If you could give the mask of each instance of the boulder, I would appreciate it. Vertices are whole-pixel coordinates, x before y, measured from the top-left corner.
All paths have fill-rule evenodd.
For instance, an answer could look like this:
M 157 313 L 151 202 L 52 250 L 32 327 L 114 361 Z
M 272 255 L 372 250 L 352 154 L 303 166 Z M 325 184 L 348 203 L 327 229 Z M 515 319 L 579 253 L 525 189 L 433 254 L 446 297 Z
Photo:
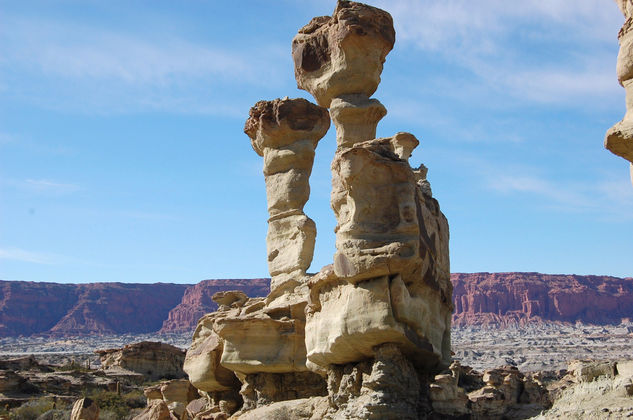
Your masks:
M 171 413 L 168 406 L 166 402 L 161 400 L 152 400 L 148 402 L 148 406 L 138 415 L 133 418 L 133 420 L 180 420 L 176 416 Z
M 185 374 L 182 368 L 185 356 L 185 351 L 171 345 L 164 343 L 146 341 L 127 345 L 119 349 L 99 350 L 95 352 L 100 356 L 101 364 L 104 369 L 122 368 L 130 371 L 139 373 L 151 380 L 178 378 L 183 378 Z
M 332 16 L 323 16 L 314 18 L 306 25 L 298 31 L 292 42 L 292 53 L 297 83 L 298 87 L 311 93 L 322 107 L 329 107 L 333 98 L 349 93 L 357 93 L 370 97 L 377 89 L 386 55 L 392 50 L 395 40 L 395 33 L 391 16 L 383 10 L 363 4 L 349 1 L 339 1 Z

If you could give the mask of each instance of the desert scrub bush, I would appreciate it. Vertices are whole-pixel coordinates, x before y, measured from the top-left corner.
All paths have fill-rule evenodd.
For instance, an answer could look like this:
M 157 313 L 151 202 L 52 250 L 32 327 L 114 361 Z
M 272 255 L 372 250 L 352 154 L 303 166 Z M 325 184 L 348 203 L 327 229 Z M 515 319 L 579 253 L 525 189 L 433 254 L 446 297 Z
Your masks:
M 95 390 L 87 396 L 90 398 L 96 403 L 100 410 L 100 419 L 125 419 L 132 409 L 144 407 L 146 404 L 146 399 L 142 391 L 138 390 L 134 390 L 129 392 L 120 394 L 111 391 Z
M 55 371 L 64 372 L 85 373 L 88 372 L 92 372 L 92 370 L 80 363 L 74 360 L 71 361 L 59 366 L 55 366 L 54 369 Z
M 70 409 L 64 410 L 58 409 L 54 409 L 41 414 L 36 420 L 70 420 L 71 411 Z
M 35 420 L 42 415 L 54 408 L 54 403 L 52 399 L 44 397 L 30 400 L 20 406 L 10 411 L 9 416 L 10 420 Z

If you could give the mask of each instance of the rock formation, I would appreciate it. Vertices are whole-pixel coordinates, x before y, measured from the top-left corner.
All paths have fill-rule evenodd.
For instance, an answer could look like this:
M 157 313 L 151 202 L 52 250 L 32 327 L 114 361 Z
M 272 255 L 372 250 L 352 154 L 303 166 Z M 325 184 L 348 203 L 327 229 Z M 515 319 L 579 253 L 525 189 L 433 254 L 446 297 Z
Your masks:
M 149 387 L 144 390 L 144 394 L 147 400 L 147 406 L 146 413 L 157 409 L 156 407 L 162 403 L 166 404 L 170 413 L 180 419 L 182 418 L 188 404 L 199 397 L 198 392 L 187 379 L 177 379 L 175 380 L 165 381 L 153 386 Z
M 168 317 L 163 323 L 160 333 L 168 333 L 189 332 L 194 330 L 198 321 L 203 315 L 217 310 L 218 306 L 212 299 L 213 295 L 218 292 L 230 290 L 239 290 L 251 297 L 257 297 L 266 296 L 270 290 L 270 279 L 214 279 L 212 280 L 204 280 L 195 285 L 188 287 L 185 291 L 182 300 L 179 304 L 169 311 Z
M 94 401 L 89 398 L 83 398 L 76 401 L 73 406 L 71 411 L 70 420 L 99 420 L 99 407 Z
M 112 283 L 70 284 L 43 283 L 16 281 L 0 281 L 0 337 L 37 334 L 43 333 L 57 336 L 99 334 L 146 333 L 157 331 L 171 309 L 179 303 L 188 285 L 178 284 L 134 284 Z
M 426 180 L 426 166 L 412 168 L 407 160 L 419 142 L 411 133 L 398 133 L 391 137 L 376 139 L 376 126 L 387 110 L 379 101 L 370 97 L 377 90 L 384 60 L 396 40 L 391 16 L 385 11 L 355 2 L 339 1 L 332 16 L 315 18 L 298 32 L 291 45 L 298 87 L 312 93 L 319 106 L 302 99 L 280 99 L 258 102 L 251 110 L 244 129 L 254 149 L 263 159 L 269 217 L 267 239 L 268 265 L 271 277 L 271 290 L 267 298 L 249 298 L 239 291 L 216 293 L 213 298 L 219 305 L 218 311 L 204 316 L 199 322 L 183 366 L 194 386 L 207 395 L 206 413 L 221 413 L 250 418 L 282 418 L 278 410 L 285 410 L 287 418 L 296 418 L 296 410 L 321 418 L 416 418 L 424 412 L 427 380 L 450 364 L 450 327 L 452 306 L 448 248 L 448 224 Z M 315 148 L 329 127 L 329 115 L 336 126 L 337 149 L 332 165 L 332 187 L 331 204 L 337 220 L 335 261 L 313 276 L 307 273 L 314 249 L 316 226 L 302 211 L 310 193 L 309 182 Z
M 185 351 L 168 344 L 157 342 L 142 342 L 128 345 L 119 349 L 97 350 L 96 353 L 100 356 L 102 369 L 123 369 L 142 374 L 151 380 L 177 378 L 181 378 L 185 376 L 183 369 L 183 365 L 185 357 Z
M 267 243 L 268 265 L 271 278 L 271 294 L 291 283 L 289 289 L 301 283 L 312 261 L 316 234 L 316 227 L 313 221 L 304 214 L 303 208 L 309 197 L 310 192 L 309 181 L 317 143 L 327 132 L 330 122 L 327 110 L 311 103 L 304 99 L 286 99 L 270 101 L 261 101 L 251 108 L 244 130 L 251 140 L 252 146 L 256 153 L 264 158 L 264 171 L 269 217 L 268 224 Z
M 355 362 L 374 357 L 374 347 L 390 342 L 395 343 L 417 364 L 431 370 L 450 361 L 450 315 L 452 310 L 448 247 L 448 224 L 435 200 L 417 183 L 425 180 L 425 175 L 411 168 L 407 160 L 419 142 L 411 133 L 399 133 L 390 138 L 374 139 L 378 122 L 387 112 L 379 101 L 369 97 L 377 88 L 386 54 L 392 49 L 395 39 L 391 16 L 382 10 L 359 3 L 340 1 L 331 17 L 318 17 L 301 29 L 293 41 L 293 55 L 298 86 L 310 92 L 321 105 L 328 106 L 337 132 L 337 150 L 332 164 L 333 184 L 331 204 L 337 219 L 334 267 L 326 267 L 310 280 L 310 301 L 306 321 L 306 343 L 308 361 L 326 370 L 328 365 Z
M 607 131 L 605 139 L 605 147 L 613 153 L 631 162 L 630 168 L 631 174 L 631 181 L 633 184 L 633 29 L 633 0 L 615 0 L 624 15 L 626 20 L 619 32 L 618 37 L 620 48 L 617 60 L 617 75 L 619 83 L 623 86 L 626 92 L 626 112 L 623 120 L 617 123 Z

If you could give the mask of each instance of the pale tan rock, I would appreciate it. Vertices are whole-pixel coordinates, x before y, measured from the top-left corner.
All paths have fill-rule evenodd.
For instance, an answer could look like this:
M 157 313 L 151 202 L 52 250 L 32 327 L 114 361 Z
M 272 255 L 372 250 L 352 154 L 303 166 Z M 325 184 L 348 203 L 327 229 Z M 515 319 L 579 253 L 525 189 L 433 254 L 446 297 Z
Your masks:
M 450 364 L 450 324 L 452 308 L 452 290 L 448 252 L 448 224 L 436 201 L 422 190 L 415 173 L 406 160 L 419 142 L 412 134 L 399 133 L 393 137 L 366 141 L 338 149 L 332 165 L 333 175 L 332 205 L 337 219 L 336 246 L 333 269 L 328 267 L 310 280 L 310 304 L 306 321 L 306 345 L 309 362 L 324 368 L 331 364 L 351 363 L 372 356 L 372 347 L 388 342 L 399 343 L 404 353 L 414 358 L 416 363 L 432 370 Z
M 200 397 L 199 394 L 189 381 L 185 379 L 164 381 L 156 385 L 145 388 L 144 393 L 147 399 L 147 405 L 148 409 L 153 407 L 154 412 L 160 413 L 162 409 L 154 406 L 159 402 L 164 402 L 170 412 L 178 418 L 182 418 L 185 412 L 185 409 L 188 403 Z
M 240 391 L 243 401 L 242 412 L 265 406 L 276 402 L 300 399 L 316 396 L 323 396 L 327 395 L 327 386 L 325 380 L 321 377 L 311 372 L 302 372 L 276 373 L 258 373 L 245 375 L 242 379 L 243 385 Z
M 620 45 L 620 49 L 618 54 L 616 70 L 619 82 L 625 88 L 626 96 L 626 112 L 624 118 L 608 130 L 605 137 L 605 147 L 613 153 L 631 162 L 630 168 L 631 174 L 631 180 L 633 184 L 633 3 L 629 0 L 615 0 L 626 19 L 618 35 Z
M 335 126 L 337 134 L 337 145 L 340 147 L 350 147 L 357 143 L 367 141 L 375 138 L 377 126 L 378 122 L 386 115 L 387 111 L 383 105 L 376 99 L 371 99 L 367 96 L 362 94 L 345 94 L 332 99 L 330 107 L 330 115 Z
M 213 330 L 212 325 L 200 321 L 194 333 L 191 346 L 187 351 L 183 367 L 184 371 L 188 374 L 189 380 L 197 389 L 207 392 L 225 391 L 239 387 L 239 381 L 233 372 L 220 365 L 223 348 L 223 341 Z
M 393 47 L 395 40 L 392 17 L 385 11 L 356 2 L 339 1 L 331 17 L 323 16 L 312 19 L 308 24 L 299 30 L 292 43 L 292 52 L 295 69 L 295 75 L 298 87 L 310 92 L 321 106 L 329 107 L 332 99 L 345 94 L 364 94 L 368 99 L 375 91 L 379 83 L 385 57 Z
M 327 110 L 311 103 L 304 99 L 277 99 L 273 101 L 261 101 L 251 108 L 244 131 L 250 137 L 253 148 L 259 155 L 264 157 L 264 170 L 267 196 L 268 210 L 270 216 L 267 237 L 267 250 L 269 271 L 271 275 L 271 291 L 284 286 L 288 280 L 288 276 L 301 278 L 309 267 L 313 257 L 316 229 L 315 223 L 303 213 L 303 208 L 310 195 L 309 178 L 311 173 L 315 150 L 318 142 L 327 132 L 330 122 Z
M 388 276 L 378 278 L 362 281 L 355 284 L 337 278 L 332 284 L 320 283 L 318 311 L 308 311 L 306 322 L 306 339 L 307 358 L 314 364 L 325 367 L 331 364 L 343 364 L 363 360 L 373 356 L 375 346 L 386 343 L 398 343 L 404 352 L 418 364 L 433 370 L 440 362 L 439 355 L 434 351 L 433 346 L 424 336 L 419 336 L 410 326 L 396 318 L 390 294 L 390 280 Z
M 550 386 L 550 394 L 555 398 L 552 407 L 534 419 L 568 419 L 572 418 L 605 419 L 621 419 L 633 417 L 633 381 L 627 368 L 633 362 L 625 360 L 617 362 L 613 370 L 614 363 L 607 361 L 575 361 L 569 364 L 568 375 Z M 616 368 L 621 365 L 623 374 Z
M 222 366 L 242 374 L 263 372 L 276 373 L 306 371 L 306 357 L 304 339 L 305 318 L 304 309 L 307 302 L 308 288 L 297 289 L 297 293 L 284 293 L 276 299 L 269 300 L 268 304 L 255 311 L 239 316 L 218 317 L 215 321 L 213 328 L 224 341 L 224 347 L 221 359 Z
M 238 417 L 241 420 L 259 420 L 263 419 L 272 420 L 319 420 L 324 419 L 328 409 L 327 397 L 313 397 L 307 398 L 276 402 L 266 406 L 248 411 Z
M 416 189 L 415 179 L 409 164 L 398 157 L 393 151 L 393 145 L 389 139 L 379 139 L 358 143 L 352 147 L 338 150 L 332 163 L 332 185 L 331 204 L 338 223 L 335 229 L 337 251 L 334 258 L 334 269 L 336 274 L 353 282 L 368 278 L 399 273 L 406 277 L 417 268 L 419 261 L 419 226 L 417 218 Z
M 99 408 L 97 404 L 92 399 L 88 398 L 83 398 L 76 401 L 73 405 L 70 416 L 70 420 L 99 420 Z
M 623 377 L 628 378 L 633 378 L 633 360 L 621 360 L 616 362 L 616 364 L 617 374 Z
M 144 410 L 138 415 L 133 418 L 133 420 L 178 420 L 178 418 L 170 412 L 168 405 L 162 400 L 152 400 Z
M 95 352 L 100 355 L 102 367 L 106 370 L 120 368 L 139 373 L 151 380 L 167 378 L 183 378 L 185 374 L 182 368 L 185 356 L 185 351 L 174 346 L 164 343 L 146 341 L 127 345 L 120 349 L 99 350 Z
M 155 400 L 162 400 L 163 399 L 160 387 L 160 383 L 159 385 L 149 386 L 151 387 L 146 387 L 143 391 L 144 394 L 147 400 L 149 406 L 150 401 Z
M 610 361 L 599 361 L 577 360 L 568 364 L 568 371 L 573 377 L 576 382 L 591 382 L 602 376 L 613 378 L 615 375 L 615 363 Z

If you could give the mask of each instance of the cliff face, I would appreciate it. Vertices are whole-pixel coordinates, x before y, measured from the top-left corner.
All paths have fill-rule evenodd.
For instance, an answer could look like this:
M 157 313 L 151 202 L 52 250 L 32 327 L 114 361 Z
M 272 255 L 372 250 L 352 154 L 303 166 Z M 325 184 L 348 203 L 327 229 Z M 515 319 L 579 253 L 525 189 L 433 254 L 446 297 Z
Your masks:
M 156 331 L 160 328 L 169 311 L 180 302 L 188 285 L 159 283 L 151 284 L 98 283 L 88 284 L 64 284 L 9 281 L 0 281 L 0 336 L 30 335 L 43 333 L 63 336 L 82 334 L 140 333 Z
M 559 321 L 572 322 L 579 321 L 596 324 L 619 323 L 622 318 L 633 318 L 633 278 L 620 278 L 604 276 L 554 275 L 535 273 L 455 273 L 450 276 L 453 284 L 453 301 L 455 308 L 453 315 L 453 325 L 465 325 L 480 324 L 487 325 L 517 323 L 521 324 L 530 321 Z
M 270 279 L 216 279 L 214 280 L 205 280 L 187 289 L 185 292 L 181 302 L 170 311 L 167 318 L 163 323 L 160 332 L 175 332 L 190 331 L 194 329 L 199 319 L 205 314 L 217 310 L 217 304 L 210 298 L 217 292 L 231 290 L 239 290 L 251 297 L 258 297 L 268 295 Z
M 218 279 L 203 281 L 195 285 L 167 284 L 130 284 L 116 283 L 64 284 L 9 281 L 0 281 L 0 337 L 39 334 L 51 334 L 61 336 L 92 334 L 167 332 L 193 331 L 200 316 L 218 309 L 210 297 L 218 291 L 239 290 L 251 297 L 265 296 L 269 290 L 269 279 Z M 452 273 L 454 305 L 453 325 L 495 325 L 522 324 L 529 321 L 579 321 L 596 324 L 619 323 L 622 318 L 633 318 L 633 278 L 621 278 L 601 276 L 553 275 L 534 273 Z

